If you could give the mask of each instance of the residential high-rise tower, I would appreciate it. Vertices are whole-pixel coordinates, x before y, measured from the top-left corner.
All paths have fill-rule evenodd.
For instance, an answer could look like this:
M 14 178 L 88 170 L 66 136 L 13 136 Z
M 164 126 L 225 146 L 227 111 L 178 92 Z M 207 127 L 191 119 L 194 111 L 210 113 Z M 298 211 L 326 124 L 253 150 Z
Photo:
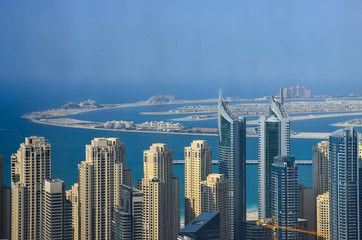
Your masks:
M 207 146 L 207 141 L 201 140 L 196 140 L 192 142 L 190 147 L 185 147 L 185 226 L 190 222 L 200 214 L 201 214 L 201 201 L 200 182 L 206 180 L 207 176 L 211 174 L 212 160 L 212 151 L 210 146 Z
M 0 239 L 10 239 L 11 234 L 11 189 L 5 185 L 4 186 L 3 179 L 3 157 L 0 153 Z
M 144 195 L 143 210 L 143 239 L 150 240 L 176 239 L 180 226 L 180 185 L 179 178 L 175 178 L 173 174 L 173 154 L 172 150 L 169 150 L 167 144 L 158 143 L 152 145 L 149 150 L 145 150 L 143 155 L 144 171 L 144 178 L 137 183 L 137 188 L 142 191 Z
M 279 101 L 274 97 L 271 98 L 270 109 L 269 114 L 265 116 L 261 116 L 259 120 L 259 151 L 258 156 L 259 160 L 258 171 L 258 211 L 259 219 L 271 218 L 271 169 L 275 156 L 288 156 L 290 151 L 290 121 L 287 113 L 284 108 L 282 93 Z
M 100 240 L 112 238 L 112 224 L 114 209 L 115 205 L 119 205 L 119 196 L 121 188 L 125 175 L 123 172 L 125 168 L 125 145 L 120 142 L 119 138 L 95 138 L 90 145 L 86 145 L 86 161 L 81 162 L 78 166 L 79 172 L 79 187 L 80 235 L 80 239 L 96 239 Z
M 79 238 L 79 184 L 77 183 L 75 183 L 72 187 L 71 189 L 66 191 L 66 199 L 70 201 L 71 202 L 72 210 L 72 230 L 73 240 L 78 240 Z
M 329 196 L 330 210 L 330 225 L 331 239 L 359 239 L 359 192 L 358 147 L 358 133 L 352 126 L 335 131 L 329 138 L 329 150 L 330 162 L 329 166 L 330 178 Z
M 271 212 L 272 216 L 276 216 L 277 222 L 279 226 L 286 226 L 294 228 L 298 228 L 298 168 L 296 165 L 294 156 L 277 156 L 272 166 L 271 181 Z M 290 231 L 283 229 L 277 229 L 278 233 L 279 239 L 298 239 L 299 233 L 294 231 Z
M 220 214 L 220 229 L 221 239 L 229 239 L 230 236 L 229 231 L 230 231 L 228 221 L 229 216 L 228 191 L 228 183 L 223 174 L 210 174 L 205 181 L 201 181 L 201 212 L 203 213 L 210 212 L 214 212 L 218 211 Z
M 313 158 L 312 162 L 313 174 L 313 187 L 315 191 L 315 196 L 317 196 L 324 193 L 328 191 L 329 187 L 329 142 L 327 141 L 323 141 L 319 143 L 318 144 L 318 145 L 313 146 Z
M 122 185 L 120 193 L 120 204 L 115 207 L 114 213 L 114 217 L 112 225 L 113 233 L 113 240 L 142 240 L 142 235 L 143 227 L 142 223 L 143 205 L 143 193 L 137 189 L 123 185 Z
M 224 175 L 228 182 L 229 194 L 229 229 L 230 239 L 241 239 L 242 222 L 246 221 L 246 140 L 246 125 L 244 117 L 236 118 L 231 112 L 226 101 L 222 97 L 220 92 L 218 107 L 218 118 L 219 140 L 219 173 Z
M 12 228 L 11 235 L 12 239 L 41 239 L 41 217 L 43 180 L 51 178 L 51 145 L 42 137 L 33 136 L 25 138 L 25 143 L 22 143 L 17 153 L 13 154 L 11 158 L 12 200 Z
M 330 235 L 330 215 L 329 196 L 329 191 L 325 193 L 321 194 L 317 197 L 316 201 L 317 217 L 316 216 L 317 224 L 317 232 Z M 322 239 L 331 239 L 328 237 L 324 238 Z

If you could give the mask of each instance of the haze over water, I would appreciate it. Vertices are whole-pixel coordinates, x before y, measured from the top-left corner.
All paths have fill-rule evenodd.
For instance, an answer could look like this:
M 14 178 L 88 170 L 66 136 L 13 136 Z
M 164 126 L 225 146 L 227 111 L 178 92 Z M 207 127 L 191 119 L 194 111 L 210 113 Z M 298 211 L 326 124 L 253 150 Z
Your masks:
M 199 137 L 171 135 L 112 132 L 62 128 L 31 123 L 19 116 L 29 112 L 57 108 L 69 101 L 77 102 L 90 98 L 100 103 L 123 103 L 140 101 L 159 94 L 173 94 L 178 99 L 216 98 L 221 88 L 225 96 L 256 97 L 277 94 L 280 88 L 299 84 L 311 89 L 314 94 L 346 95 L 352 92 L 362 94 L 362 69 L 359 65 L 362 61 L 362 33 L 359 28 L 362 24 L 362 1 L 298 1 L 282 0 L 277 3 L 266 1 L 195 1 L 187 0 L 182 2 L 164 1 L 103 1 L 68 1 L 30 2 L 0 1 L 0 153 L 4 155 L 6 185 L 10 184 L 10 155 L 16 152 L 25 137 L 36 135 L 46 137 L 52 145 L 52 176 L 65 180 L 68 189 L 77 179 L 77 164 L 84 159 L 85 144 L 89 144 L 94 137 L 120 137 L 126 144 L 127 166 L 134 170 L 134 181 L 142 177 L 142 152 L 155 142 L 166 142 L 173 149 L 175 159 L 183 159 L 183 148 Z M 327 132 L 337 129 L 329 124 L 353 118 L 342 117 L 291 122 L 292 130 Z M 136 109 L 116 110 L 80 114 L 78 119 L 89 118 L 110 120 L 119 114 L 121 120 L 144 121 L 148 116 L 140 115 Z M 291 149 L 298 159 L 311 159 L 311 146 L 319 140 L 292 140 Z M 248 166 L 248 209 L 256 207 L 256 166 Z M 257 138 L 248 140 L 247 159 L 257 159 Z M 310 168 L 300 167 L 300 182 L 311 186 Z M 217 137 L 203 137 L 212 145 L 214 160 L 217 156 Z M 216 120 L 186 124 L 216 126 Z M 182 167 L 175 166 L 175 173 L 183 182 Z

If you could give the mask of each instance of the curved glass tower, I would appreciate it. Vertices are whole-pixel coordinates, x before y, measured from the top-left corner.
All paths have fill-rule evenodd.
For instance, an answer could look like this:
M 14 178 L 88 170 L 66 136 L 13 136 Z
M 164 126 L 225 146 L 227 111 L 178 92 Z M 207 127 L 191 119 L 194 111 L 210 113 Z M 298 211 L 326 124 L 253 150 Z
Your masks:
M 271 171 L 272 165 L 276 156 L 289 156 L 290 150 L 290 121 L 287 113 L 284 108 L 282 94 L 279 102 L 276 98 L 272 97 L 270 105 L 270 111 L 268 115 L 259 117 L 259 152 L 258 156 L 259 160 L 258 173 L 258 211 L 259 219 L 271 218 Z
M 245 118 L 236 118 L 230 111 L 227 103 L 222 97 L 220 92 L 218 108 L 219 147 L 219 173 L 224 175 L 228 179 L 229 187 L 229 219 L 230 239 L 242 239 L 241 232 L 242 224 L 246 219 L 246 181 L 245 176 L 246 154 L 246 145 Z

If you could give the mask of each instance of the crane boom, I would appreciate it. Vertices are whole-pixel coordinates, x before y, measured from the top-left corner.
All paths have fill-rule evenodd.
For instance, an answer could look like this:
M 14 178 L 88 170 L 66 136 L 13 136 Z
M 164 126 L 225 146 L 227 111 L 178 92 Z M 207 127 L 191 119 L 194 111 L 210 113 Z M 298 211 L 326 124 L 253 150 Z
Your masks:
M 310 230 L 300 229 L 289 227 L 281 226 L 277 225 L 276 217 L 274 215 L 273 217 L 274 225 L 272 225 L 267 222 L 263 220 L 261 220 L 257 221 L 257 225 L 261 227 L 269 228 L 274 230 L 274 236 L 276 240 L 278 237 L 276 229 L 283 229 L 291 231 L 300 232 L 315 235 L 323 237 L 331 237 L 331 235 L 314 231 Z

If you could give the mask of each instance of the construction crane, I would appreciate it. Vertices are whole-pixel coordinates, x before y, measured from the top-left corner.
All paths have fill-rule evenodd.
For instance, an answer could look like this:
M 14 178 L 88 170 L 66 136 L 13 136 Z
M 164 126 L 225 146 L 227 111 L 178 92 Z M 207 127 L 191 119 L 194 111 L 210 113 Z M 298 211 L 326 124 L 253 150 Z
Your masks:
M 319 236 L 329 238 L 331 237 L 331 235 L 318 232 L 310 230 L 293 228 L 290 227 L 280 226 L 277 224 L 276 217 L 274 216 L 272 216 L 272 220 L 273 218 L 274 225 L 273 225 L 262 219 L 258 221 L 257 220 L 257 225 L 261 227 L 272 229 L 274 232 L 274 240 L 278 240 L 278 234 L 277 229 L 283 229 L 291 231 L 299 232 L 316 235 Z

